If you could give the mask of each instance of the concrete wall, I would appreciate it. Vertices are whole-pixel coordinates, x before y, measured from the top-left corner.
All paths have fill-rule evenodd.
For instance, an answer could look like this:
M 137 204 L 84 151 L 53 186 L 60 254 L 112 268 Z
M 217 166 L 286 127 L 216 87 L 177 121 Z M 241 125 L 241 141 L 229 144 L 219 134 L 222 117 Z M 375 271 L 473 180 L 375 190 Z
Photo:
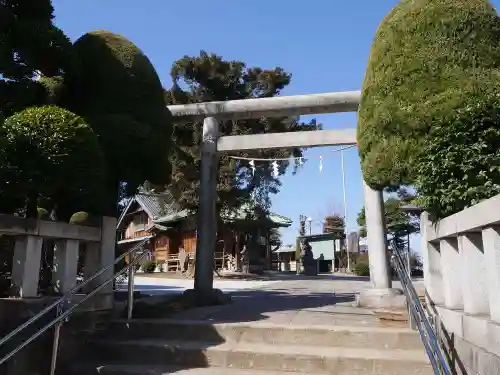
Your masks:
M 434 223 L 429 222 L 427 213 L 423 213 L 421 219 L 422 243 L 422 252 L 424 264 L 424 282 L 429 306 L 436 320 L 437 331 L 451 363 L 457 374 L 472 374 L 487 375 L 500 373 L 500 195 Z

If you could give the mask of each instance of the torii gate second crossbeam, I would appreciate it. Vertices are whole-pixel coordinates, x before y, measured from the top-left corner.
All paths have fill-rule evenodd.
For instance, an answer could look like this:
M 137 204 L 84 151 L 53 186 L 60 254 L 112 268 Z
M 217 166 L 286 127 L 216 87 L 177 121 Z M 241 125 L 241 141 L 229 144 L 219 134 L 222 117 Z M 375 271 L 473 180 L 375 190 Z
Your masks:
M 216 244 L 217 224 L 216 210 L 217 160 L 217 152 L 260 149 L 327 146 L 356 144 L 356 129 L 330 130 L 229 136 L 219 136 L 219 121 L 269 117 L 293 116 L 305 114 L 352 112 L 357 111 L 361 97 L 361 91 L 349 91 L 320 94 L 237 100 L 222 102 L 212 102 L 167 106 L 177 122 L 187 122 L 203 119 L 203 132 L 201 148 L 200 202 L 198 214 L 198 234 L 197 239 L 194 290 L 200 304 L 211 304 L 219 293 L 214 293 L 213 284 L 213 258 Z M 388 270 L 388 265 L 382 192 L 372 189 L 365 183 L 365 205 L 371 279 L 373 288 L 370 293 L 365 293 L 364 307 L 385 307 L 387 303 L 392 304 L 390 297 L 398 293 L 394 292 Z

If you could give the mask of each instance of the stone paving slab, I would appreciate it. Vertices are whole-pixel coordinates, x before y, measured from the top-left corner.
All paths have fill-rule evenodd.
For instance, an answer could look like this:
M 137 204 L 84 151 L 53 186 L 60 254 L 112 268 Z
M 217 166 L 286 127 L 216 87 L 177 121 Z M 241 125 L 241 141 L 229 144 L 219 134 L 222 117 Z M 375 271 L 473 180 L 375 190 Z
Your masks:
M 291 277 L 287 280 L 273 282 L 249 289 L 244 289 L 231 292 L 232 303 L 228 305 L 199 308 L 176 314 L 173 318 L 211 321 L 219 323 L 256 322 L 260 321 L 278 324 L 309 325 L 342 325 L 346 326 L 359 325 L 379 325 L 379 321 L 371 311 L 353 307 L 356 292 L 370 287 L 368 280 L 354 277 L 341 277 L 329 275 L 325 277 L 306 277 L 300 276 L 296 278 Z

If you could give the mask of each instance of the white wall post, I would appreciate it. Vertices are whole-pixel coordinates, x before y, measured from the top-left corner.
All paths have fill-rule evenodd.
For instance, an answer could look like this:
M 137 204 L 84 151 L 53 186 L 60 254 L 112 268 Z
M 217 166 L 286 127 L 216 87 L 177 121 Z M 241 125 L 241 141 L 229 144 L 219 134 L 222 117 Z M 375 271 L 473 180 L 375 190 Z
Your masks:
M 480 233 L 466 233 L 459 236 L 459 253 L 461 261 L 462 277 L 462 288 L 464 312 L 472 315 L 489 314 L 489 307 L 487 279 L 483 249 L 482 237 Z
M 198 217 L 198 229 L 196 253 L 195 266 L 194 289 L 200 296 L 205 292 L 207 299 L 213 289 L 213 281 L 214 255 L 216 243 L 217 229 L 217 212 L 216 212 L 218 169 L 217 146 L 217 140 L 219 131 L 218 126 L 218 120 L 213 117 L 206 117 L 203 123 L 203 136 L 201 148 L 201 166 L 200 187 Z
M 500 227 L 496 226 L 483 229 L 482 233 L 484 253 L 484 259 L 486 270 L 486 274 L 487 288 L 489 300 L 489 311 L 491 320 L 497 323 L 500 323 Z
M 431 301 L 427 301 L 439 305 L 444 305 L 443 282 L 443 277 L 441 271 L 441 255 L 439 247 L 439 243 L 435 243 L 429 242 L 428 237 L 429 232 L 432 231 L 431 223 L 427 212 L 423 212 L 420 217 L 421 244 L 423 260 L 424 282 L 426 292 Z
M 12 272 L 12 293 L 17 296 L 22 298 L 29 297 L 36 297 L 38 294 L 38 288 L 41 257 L 43 241 L 42 237 L 28 235 L 26 236 L 20 236 L 16 238 L 13 261 Z
M 62 294 L 64 294 L 71 290 L 76 284 L 77 270 L 78 262 L 79 244 L 79 240 L 71 240 L 58 240 L 55 245 L 54 252 L 54 264 L 52 282 L 55 292 Z
M 462 274 L 462 268 L 460 267 L 461 261 L 459 251 L 457 238 L 449 238 L 440 240 L 441 263 L 441 267 L 443 282 L 443 290 L 445 307 L 449 309 L 463 309 L 462 282 L 464 276 Z

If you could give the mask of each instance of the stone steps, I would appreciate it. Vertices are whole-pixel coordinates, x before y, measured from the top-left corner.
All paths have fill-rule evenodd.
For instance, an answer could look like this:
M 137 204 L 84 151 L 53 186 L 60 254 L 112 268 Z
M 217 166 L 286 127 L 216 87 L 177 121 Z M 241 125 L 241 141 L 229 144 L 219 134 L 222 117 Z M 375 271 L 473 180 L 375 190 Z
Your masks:
M 199 341 L 215 343 L 230 342 L 237 342 L 258 343 L 276 345 L 330 346 L 350 348 L 365 347 L 380 349 L 417 349 L 422 347 L 420 337 L 416 332 L 406 328 L 395 328 L 364 326 L 357 326 L 285 325 L 258 323 L 230 323 L 208 324 L 204 321 L 185 320 L 137 320 L 130 323 L 123 321 L 114 321 L 105 337 L 120 339 L 134 338 L 165 339 L 177 341 Z
M 175 365 L 187 374 L 233 374 L 237 375 L 303 373 L 321 375 L 394 375 L 398 374 L 413 375 L 431 375 L 432 371 L 417 333 L 404 328 L 317 326 L 303 326 L 268 324 L 262 322 L 214 324 L 198 321 L 148 320 L 138 320 L 129 324 L 118 321 L 113 323 L 107 335 L 92 342 L 93 355 L 92 370 L 78 371 L 78 375 L 101 374 L 124 375 L 142 375 L 167 374 L 170 366 Z
M 431 374 L 426 354 L 421 350 L 383 350 L 359 348 L 321 347 L 295 345 L 289 346 L 252 343 L 227 343 L 217 344 L 192 341 L 138 340 L 136 341 L 101 341 L 95 347 L 101 353 L 105 353 L 104 359 L 113 363 L 132 365 L 144 364 L 153 365 L 168 365 L 173 364 L 182 366 L 186 368 L 209 367 L 214 367 L 276 371 L 292 371 L 304 373 L 330 374 L 343 375 L 352 374 L 354 369 L 366 375 L 373 375 L 377 374 L 392 375 L 401 374 L 410 375 Z
M 158 366 L 136 365 L 105 365 L 99 367 L 98 373 L 101 375 L 168 375 L 172 374 L 179 375 L 297 375 L 302 374 L 297 372 L 283 371 L 248 370 L 244 370 L 231 368 L 211 368 L 207 367 L 203 368 L 195 368 L 187 369 L 177 366 Z M 96 372 L 95 365 L 93 369 L 89 366 L 86 365 L 87 369 L 82 368 L 80 371 L 81 375 Z M 324 375 L 322 374 L 314 374 L 310 373 L 309 375 Z

